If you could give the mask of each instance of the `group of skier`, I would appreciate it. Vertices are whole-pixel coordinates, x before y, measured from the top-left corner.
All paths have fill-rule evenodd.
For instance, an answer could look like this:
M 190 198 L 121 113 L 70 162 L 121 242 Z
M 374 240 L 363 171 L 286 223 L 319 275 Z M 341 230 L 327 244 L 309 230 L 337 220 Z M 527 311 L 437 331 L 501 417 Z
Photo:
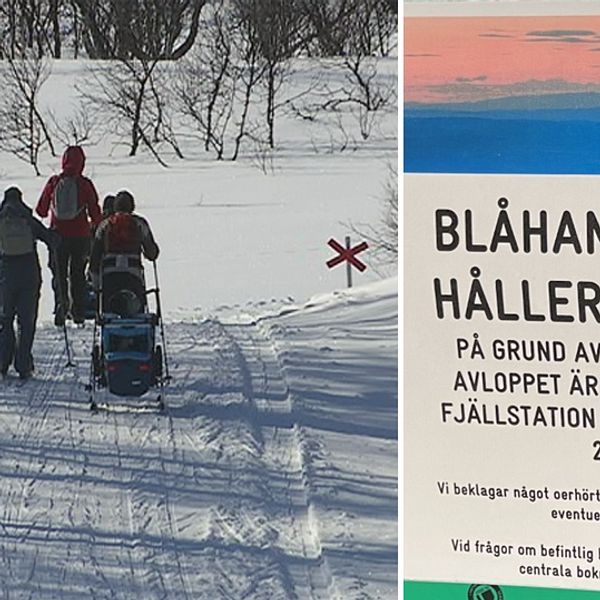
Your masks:
M 105 197 L 101 211 L 95 186 L 90 179 L 84 176 L 85 154 L 80 146 L 68 146 L 63 154 L 61 172 L 50 177 L 43 189 L 34 211 L 42 218 L 50 217 L 50 227 L 45 227 L 24 202 L 20 189 L 14 186 L 7 189 L 0 207 L 0 375 L 5 376 L 12 363 L 21 379 L 28 379 L 34 371 L 32 347 L 36 326 L 41 285 L 41 270 L 35 242 L 39 240 L 48 246 L 54 296 L 54 324 L 64 328 L 66 319 L 72 319 L 75 324 L 83 325 L 85 317 L 87 280 L 91 283 L 104 307 L 122 315 L 143 310 L 145 303 L 145 286 L 141 258 L 142 254 L 149 260 L 156 260 L 159 250 L 147 220 L 134 213 L 135 203 L 132 194 L 125 190 Z M 15 316 L 17 321 L 16 336 L 14 328 Z

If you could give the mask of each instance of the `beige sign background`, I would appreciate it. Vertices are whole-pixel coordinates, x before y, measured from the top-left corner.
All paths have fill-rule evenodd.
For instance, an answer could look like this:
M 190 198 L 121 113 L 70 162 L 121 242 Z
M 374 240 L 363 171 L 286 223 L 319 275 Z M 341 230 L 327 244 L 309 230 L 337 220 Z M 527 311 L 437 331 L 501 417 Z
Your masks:
M 600 245 L 596 239 L 594 254 L 586 253 L 586 213 L 593 210 L 600 217 L 600 177 L 429 175 L 405 175 L 405 578 L 409 580 L 480 582 L 551 587 L 599 589 L 600 558 L 600 514 L 600 462 L 595 443 L 600 437 L 600 387 L 593 389 L 594 376 L 600 379 L 600 358 L 591 356 L 600 344 L 600 325 L 588 309 L 585 323 L 579 321 L 577 282 L 588 282 L 587 299 L 595 281 L 600 285 Z M 465 210 L 471 210 L 471 242 L 489 246 L 498 222 L 500 197 L 508 200 L 506 211 L 518 246 L 517 250 L 502 242 L 496 252 L 469 252 L 466 247 Z M 508 360 L 500 355 L 511 339 L 513 345 L 550 341 L 566 349 L 565 360 Z M 439 209 L 452 209 L 458 217 L 459 248 L 445 252 L 436 249 L 435 212 Z M 529 290 L 532 313 L 549 315 L 549 282 L 561 281 L 554 293 L 558 315 L 574 315 L 575 322 L 523 321 L 523 280 Z M 549 251 L 541 253 L 538 238 L 533 236 L 531 253 L 523 250 L 523 211 L 529 211 L 533 223 L 538 223 L 540 211 L 546 211 Z M 450 280 L 455 278 L 461 305 L 461 318 L 455 319 L 447 302 L 443 319 L 437 316 L 433 281 L 438 278 L 445 293 L 450 290 Z M 465 309 L 473 281 L 472 268 L 480 269 L 479 279 L 494 316 L 490 320 L 478 310 L 467 320 Z M 564 243 L 556 254 L 551 249 L 567 210 L 585 251 L 577 255 L 571 243 Z M 537 385 L 514 385 L 514 391 L 481 391 L 482 378 L 502 380 L 512 374 L 533 376 Z M 571 423 L 533 424 L 531 417 L 538 409 L 546 416 L 561 409 L 573 409 Z M 520 321 L 499 320 L 496 280 L 501 282 L 504 311 L 520 315 Z M 485 422 L 457 423 L 463 405 L 468 414 L 473 403 L 480 418 L 486 405 Z M 476 334 L 483 354 L 457 353 L 457 339 L 468 340 L 470 349 Z M 479 383 L 479 389 L 455 390 L 458 372 L 468 381 Z M 583 411 L 595 417 L 595 427 L 572 426 Z M 588 351 L 588 361 L 574 355 L 579 344 Z M 510 405 L 517 407 L 512 414 L 519 424 L 506 423 Z M 588 376 L 589 390 L 576 387 Z M 540 386 L 538 382 L 556 383 L 557 388 Z M 563 230 L 563 241 L 567 232 L 573 239 L 573 229 Z

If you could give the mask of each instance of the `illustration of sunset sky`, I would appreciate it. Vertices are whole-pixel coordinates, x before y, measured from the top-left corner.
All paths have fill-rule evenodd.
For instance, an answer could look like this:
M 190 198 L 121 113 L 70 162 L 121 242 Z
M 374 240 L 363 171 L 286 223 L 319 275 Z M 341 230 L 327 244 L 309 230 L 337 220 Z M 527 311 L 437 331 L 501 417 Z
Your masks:
M 405 19 L 405 171 L 410 172 L 539 173 L 600 174 L 600 16 L 566 16 L 504 17 L 414 17 Z

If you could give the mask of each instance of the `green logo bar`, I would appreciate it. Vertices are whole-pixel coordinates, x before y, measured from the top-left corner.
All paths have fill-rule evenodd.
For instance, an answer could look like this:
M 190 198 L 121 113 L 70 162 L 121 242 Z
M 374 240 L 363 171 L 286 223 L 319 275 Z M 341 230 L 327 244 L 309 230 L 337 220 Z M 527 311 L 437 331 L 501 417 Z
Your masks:
M 555 600 L 600 600 L 600 591 L 594 591 L 516 586 L 510 586 L 490 584 L 469 584 L 442 582 L 430 582 L 404 581 L 404 600 L 411 600 Z

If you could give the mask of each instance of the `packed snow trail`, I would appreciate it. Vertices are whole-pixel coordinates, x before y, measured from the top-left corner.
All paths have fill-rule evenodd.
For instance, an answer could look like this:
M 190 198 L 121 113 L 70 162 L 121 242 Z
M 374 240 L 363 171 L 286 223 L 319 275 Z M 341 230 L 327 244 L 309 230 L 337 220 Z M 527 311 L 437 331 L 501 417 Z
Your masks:
M 87 372 L 87 332 L 71 332 L 76 373 L 66 370 L 60 336 L 53 330 L 40 330 L 39 341 L 56 351 L 37 362 L 38 379 L 23 384 L 8 380 L 0 415 L 6 447 L 1 459 L 3 504 L 0 562 L 5 597 L 120 598 L 266 598 L 329 597 L 319 591 L 318 547 L 310 535 L 299 457 L 290 428 L 289 406 L 281 412 L 277 403 L 285 404 L 285 391 L 274 389 L 272 399 L 269 379 L 263 379 L 264 390 L 254 391 L 252 379 L 266 374 L 251 374 L 239 347 L 218 323 L 209 322 L 195 328 L 171 327 L 173 366 L 178 378 L 168 395 L 169 409 L 164 413 L 89 413 L 83 386 Z M 261 427 L 262 416 L 275 417 L 273 425 Z
M 320 537 L 320 527 L 311 490 L 311 450 L 273 340 L 261 322 L 225 325 L 214 319 L 192 324 L 168 324 L 168 338 L 173 382 L 167 389 L 167 409 L 163 412 L 90 412 L 84 387 L 88 376 L 91 329 L 69 331 L 75 369 L 65 369 L 66 357 L 61 332 L 49 327 L 39 329 L 36 341 L 36 378 L 24 383 L 9 377 L 0 389 L 0 489 L 3 510 L 0 519 L 0 598 L 184 598 L 273 600 L 394 597 L 386 593 L 368 594 L 362 578 L 354 594 L 332 571 Z

